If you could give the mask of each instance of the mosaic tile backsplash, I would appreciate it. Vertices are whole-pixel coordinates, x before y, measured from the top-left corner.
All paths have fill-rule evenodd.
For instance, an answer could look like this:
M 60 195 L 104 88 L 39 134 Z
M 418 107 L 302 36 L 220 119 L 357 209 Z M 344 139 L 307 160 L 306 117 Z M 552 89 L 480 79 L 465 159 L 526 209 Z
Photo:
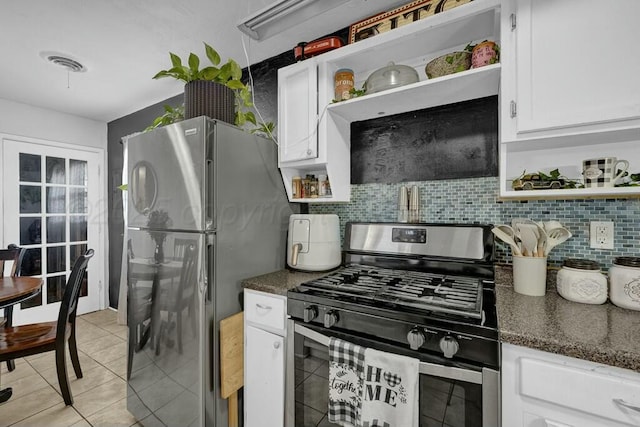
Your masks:
M 332 213 L 339 215 L 342 235 L 344 237 L 344 225 L 349 221 L 395 221 L 398 192 L 401 185 L 420 187 L 421 205 L 420 217 L 423 222 L 440 223 L 458 223 L 509 224 L 514 217 L 528 218 L 538 221 L 558 220 L 574 234 L 570 239 L 553 249 L 549 256 L 549 265 L 560 267 L 564 258 L 583 258 L 598 261 L 604 270 L 608 270 L 614 258 L 620 256 L 640 256 L 640 199 L 594 199 L 503 201 L 498 200 L 498 177 L 412 182 L 398 184 L 371 184 L 351 185 L 351 203 L 321 204 L 309 204 L 309 213 L 324 214 Z M 589 221 L 614 221 L 614 250 L 590 249 L 589 244 Z M 498 241 L 496 253 L 497 262 L 511 263 L 511 252 L 507 245 Z

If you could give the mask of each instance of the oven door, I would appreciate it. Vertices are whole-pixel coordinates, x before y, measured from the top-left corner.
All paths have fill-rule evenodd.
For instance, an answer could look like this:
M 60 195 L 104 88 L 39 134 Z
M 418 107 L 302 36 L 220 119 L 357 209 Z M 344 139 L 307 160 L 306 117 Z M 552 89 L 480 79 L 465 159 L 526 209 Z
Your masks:
M 500 405 L 499 372 L 491 369 L 481 368 L 474 370 L 421 361 L 420 366 L 419 411 L 420 427 L 427 427 L 444 425 L 450 427 L 500 427 Z M 328 401 L 328 378 L 329 374 L 328 355 L 328 345 L 330 336 L 385 351 L 390 351 L 391 347 L 378 345 L 375 341 L 368 341 L 363 338 L 315 327 L 289 319 L 288 323 L 287 352 L 286 427 L 327 426 L 336 426 L 327 419 Z

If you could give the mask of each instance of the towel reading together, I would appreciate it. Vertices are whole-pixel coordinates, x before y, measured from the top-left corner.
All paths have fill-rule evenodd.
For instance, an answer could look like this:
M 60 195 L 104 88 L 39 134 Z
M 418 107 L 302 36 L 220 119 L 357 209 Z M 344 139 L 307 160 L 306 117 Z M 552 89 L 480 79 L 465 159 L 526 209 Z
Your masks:
M 358 418 L 362 407 L 364 362 L 365 351 L 363 347 L 335 338 L 330 338 L 329 347 L 329 405 L 328 418 L 330 422 L 346 426 L 360 426 Z

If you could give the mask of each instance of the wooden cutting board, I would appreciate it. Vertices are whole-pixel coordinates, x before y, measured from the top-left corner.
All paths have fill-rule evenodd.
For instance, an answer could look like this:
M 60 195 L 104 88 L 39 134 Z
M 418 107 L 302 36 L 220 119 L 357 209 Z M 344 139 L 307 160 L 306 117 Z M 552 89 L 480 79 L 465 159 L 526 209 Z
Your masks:
M 221 374 L 221 394 L 222 398 L 229 399 L 228 405 L 229 427 L 237 427 L 239 423 L 238 420 L 238 408 L 237 391 L 243 386 L 244 368 L 243 345 L 244 336 L 243 321 L 244 317 L 242 311 L 220 321 L 220 352 Z

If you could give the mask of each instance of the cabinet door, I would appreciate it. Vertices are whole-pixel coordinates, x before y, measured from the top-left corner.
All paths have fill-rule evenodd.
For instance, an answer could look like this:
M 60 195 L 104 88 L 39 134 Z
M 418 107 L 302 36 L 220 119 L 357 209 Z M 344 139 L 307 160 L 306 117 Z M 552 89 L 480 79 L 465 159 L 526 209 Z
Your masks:
M 285 358 L 284 349 L 284 338 L 251 326 L 245 325 L 245 388 L 244 392 L 245 416 L 246 427 L 282 427 L 284 423 L 284 362 Z
M 279 159 L 280 163 L 318 158 L 317 117 L 318 113 L 317 74 L 317 62 L 313 59 L 308 59 L 302 62 L 280 69 L 278 73 L 278 129 Z
M 568 357 L 502 343 L 502 425 L 511 427 L 620 427 L 640 424 L 640 375 L 635 372 Z
M 618 0 L 611 2 L 596 0 L 516 0 L 517 6 L 515 35 L 515 55 L 516 91 L 515 98 L 506 101 L 504 108 L 510 109 L 509 101 L 516 101 L 517 134 L 563 128 L 584 126 L 599 123 L 605 128 L 622 124 L 621 121 L 640 118 L 640 55 L 635 54 L 640 33 L 637 20 L 640 15 L 640 0 Z M 506 61 L 514 52 L 503 52 Z

